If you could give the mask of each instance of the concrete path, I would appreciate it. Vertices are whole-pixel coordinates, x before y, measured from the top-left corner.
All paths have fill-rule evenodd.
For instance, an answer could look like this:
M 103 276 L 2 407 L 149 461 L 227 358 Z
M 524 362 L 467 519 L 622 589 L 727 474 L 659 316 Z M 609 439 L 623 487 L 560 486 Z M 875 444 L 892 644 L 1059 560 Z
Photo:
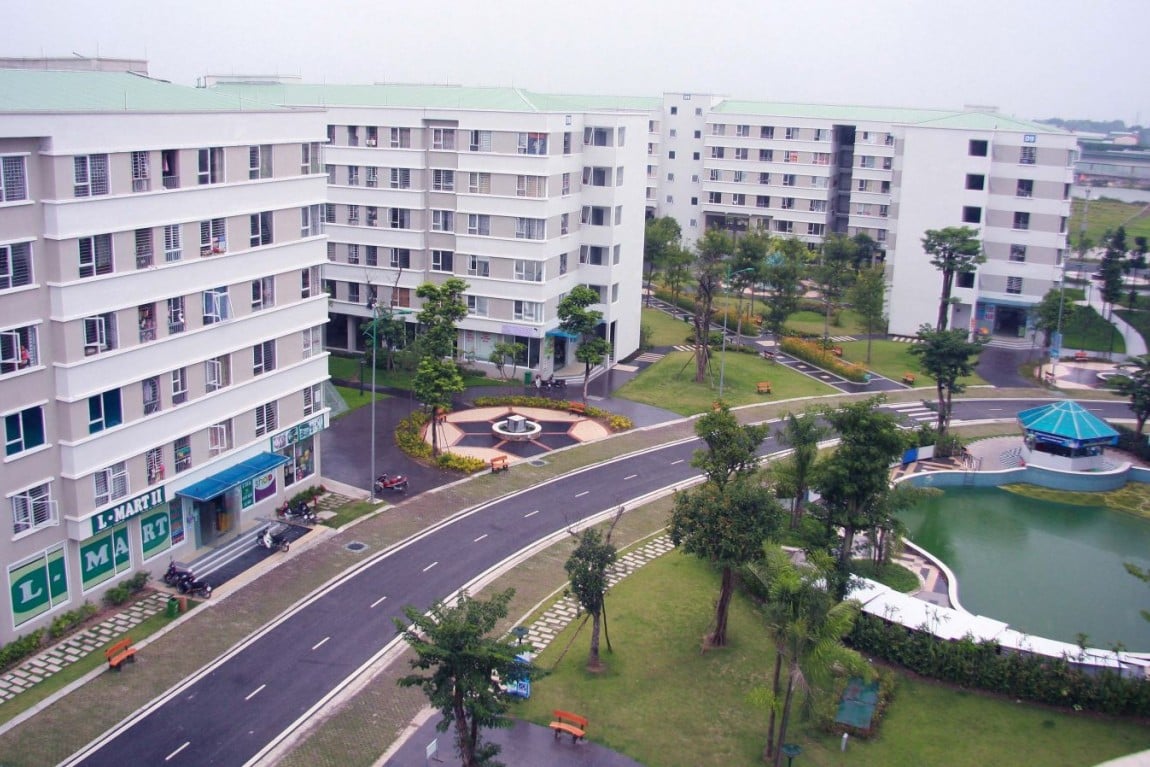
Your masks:
M 1141 356 L 1147 354 L 1147 346 L 1140 333 L 1131 326 L 1116 313 L 1112 313 L 1111 322 L 1118 330 L 1124 339 L 1126 351 L 1124 356 L 1129 357 Z M 1106 305 L 1102 300 L 1100 289 L 1093 289 L 1088 285 L 1087 292 L 1087 301 L 1102 317 L 1106 317 L 1105 309 Z

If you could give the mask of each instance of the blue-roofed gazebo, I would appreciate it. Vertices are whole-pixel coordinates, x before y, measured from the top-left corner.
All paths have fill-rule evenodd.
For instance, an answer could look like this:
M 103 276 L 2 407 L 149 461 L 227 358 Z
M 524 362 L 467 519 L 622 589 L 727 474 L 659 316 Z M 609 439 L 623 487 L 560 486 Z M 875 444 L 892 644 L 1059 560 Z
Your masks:
M 1104 469 L 1104 446 L 1117 444 L 1119 434 L 1103 420 L 1092 414 L 1076 402 L 1067 400 L 1028 409 L 1018 413 L 1017 418 L 1025 433 L 1022 457 L 1027 464 L 1060 470 L 1095 471 Z

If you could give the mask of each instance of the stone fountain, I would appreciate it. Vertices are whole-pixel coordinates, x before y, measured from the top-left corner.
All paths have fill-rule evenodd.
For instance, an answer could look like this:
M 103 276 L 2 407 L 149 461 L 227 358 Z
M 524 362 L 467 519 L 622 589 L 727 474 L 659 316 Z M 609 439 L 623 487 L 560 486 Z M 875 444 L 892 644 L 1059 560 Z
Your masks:
M 539 436 L 542 430 L 541 425 L 521 415 L 513 413 L 502 420 L 493 423 L 492 430 L 495 436 L 502 440 L 519 442 L 531 440 Z

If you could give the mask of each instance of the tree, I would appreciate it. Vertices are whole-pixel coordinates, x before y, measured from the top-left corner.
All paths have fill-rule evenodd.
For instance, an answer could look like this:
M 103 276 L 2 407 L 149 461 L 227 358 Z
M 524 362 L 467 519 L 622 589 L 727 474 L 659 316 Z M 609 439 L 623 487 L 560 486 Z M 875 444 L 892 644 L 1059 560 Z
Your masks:
M 422 307 L 418 315 L 422 330 L 419 342 L 421 358 L 413 380 L 413 394 L 431 414 L 432 448 L 433 455 L 438 455 L 439 449 L 435 414 L 450 407 L 453 395 L 465 389 L 464 381 L 455 362 L 452 358 L 454 341 L 457 335 L 456 324 L 467 316 L 467 306 L 462 296 L 469 286 L 464 280 L 452 277 L 440 284 L 424 283 L 417 288 L 416 294 L 422 301 Z
M 980 339 L 967 341 L 968 333 L 962 329 L 937 331 L 924 324 L 917 335 L 921 342 L 912 346 L 909 353 L 919 357 L 924 371 L 935 380 L 938 404 L 937 428 L 940 447 L 945 446 L 952 409 L 953 394 L 960 394 L 966 389 L 959 379 L 971 375 L 984 344 Z M 947 455 L 943 449 L 939 454 Z
M 819 448 L 819 442 L 830 435 L 830 431 L 819 419 L 815 412 L 806 412 L 797 417 L 792 413 L 788 413 L 784 419 L 783 426 L 775 435 L 780 446 L 792 448 L 792 453 L 786 460 L 789 466 L 789 476 L 794 494 L 794 504 L 791 514 L 790 526 L 792 530 L 798 529 L 803 516 L 806 495 L 814 477 Z
M 763 321 L 774 337 L 776 344 L 780 341 L 785 328 L 786 321 L 797 309 L 805 288 L 801 281 L 806 269 L 810 252 L 802 242 L 796 238 L 790 238 L 781 242 L 775 252 L 767 256 L 763 279 L 770 286 L 771 296 L 763 311 Z
M 602 312 L 588 308 L 602 300 L 597 290 L 584 285 L 577 285 L 559 302 L 558 313 L 561 329 L 578 337 L 578 345 L 574 357 L 585 365 L 582 399 L 586 403 L 591 369 L 602 362 L 611 353 L 611 346 L 607 340 L 598 335 L 598 329 L 602 322 Z
M 1111 380 L 1111 384 L 1114 391 L 1119 394 L 1130 398 L 1130 407 L 1136 418 L 1136 430 L 1138 434 L 1142 434 L 1147 420 L 1150 415 L 1150 354 L 1128 359 L 1126 364 L 1133 367 L 1124 370 L 1124 375 Z
M 820 292 L 824 308 L 824 346 L 828 345 L 830 317 L 833 311 L 841 305 L 842 299 L 847 289 L 853 281 L 855 274 L 852 268 L 856 257 L 857 247 L 855 243 L 844 235 L 835 233 L 827 237 L 823 244 L 819 260 L 813 271 L 813 276 Z
M 514 378 L 518 362 L 526 353 L 526 347 L 523 343 L 503 341 L 495 344 L 489 357 L 489 361 L 495 365 L 501 377 L 506 379 L 505 366 L 509 360 L 512 366 L 510 377 Z
M 975 273 L 978 265 L 986 261 L 978 236 L 978 230 L 970 227 L 949 227 L 939 230 L 927 230 L 922 240 L 924 252 L 931 256 L 931 264 L 941 271 L 943 279 L 936 330 L 946 330 L 948 326 L 950 304 L 955 275 Z
M 1052 342 L 1052 334 L 1060 328 L 1070 327 L 1074 318 L 1077 307 L 1073 301 L 1066 301 L 1062 290 L 1058 288 L 1052 288 L 1032 310 L 1035 321 L 1035 327 L 1043 333 L 1043 348 L 1048 349 Z
M 1124 281 L 1123 266 L 1126 256 L 1126 237 L 1124 227 L 1119 227 L 1117 231 L 1107 236 L 1107 246 L 1100 264 L 1100 269 L 1102 276 L 1100 291 L 1103 300 L 1107 305 L 1107 322 L 1112 320 L 1114 305 L 1121 300 Z M 1110 343 L 1109 351 L 1112 351 L 1114 337 L 1117 331 L 1110 327 L 1109 337 Z
M 617 559 L 616 547 L 609 542 L 609 537 L 605 540 L 595 528 L 587 528 L 578 537 L 578 545 L 565 564 L 572 591 L 582 608 L 591 618 L 592 628 L 587 670 L 598 673 L 602 668 L 600 657 L 600 636 L 601 620 L 605 615 L 605 596 L 608 586 L 608 571 Z
M 663 274 L 664 282 L 672 294 L 672 302 L 677 304 L 678 298 L 691 276 L 690 267 L 693 261 L 693 256 L 690 251 L 676 245 L 668 249 L 664 255 L 663 266 Z
M 505 715 L 510 706 L 498 680 L 514 678 L 533 669 L 516 656 L 528 649 L 507 638 L 496 638 L 491 635 L 499 621 L 507 616 L 514 589 L 508 589 L 485 601 L 473 598 L 464 592 L 454 607 L 438 602 L 426 613 L 412 605 L 404 608 L 405 620 L 395 619 L 396 626 L 417 657 L 409 662 L 416 672 L 397 680 L 400 687 L 420 687 L 442 717 L 436 728 L 443 733 L 455 725 L 454 742 L 464 767 L 494 764 L 491 760 L 499 751 L 499 745 L 482 742 L 480 730 L 493 727 L 506 728 L 512 726 L 512 719 Z
M 879 244 L 865 232 L 859 232 L 852 239 L 856 247 L 855 258 L 855 271 L 874 266 L 876 256 L 881 255 Z
M 708 444 L 708 449 L 696 451 L 691 464 L 704 472 L 708 480 L 698 488 L 676 494 L 670 527 L 671 538 L 675 545 L 719 568 L 721 573 L 720 591 L 715 610 L 714 626 L 706 641 L 708 646 L 725 647 L 728 609 L 734 589 L 736 569 L 763 556 L 763 543 L 778 529 L 783 512 L 766 488 L 755 479 L 756 467 L 755 452 L 767 435 L 766 426 L 741 426 L 726 406 L 699 419 L 695 431 Z
M 737 293 L 737 309 L 740 326 L 736 330 L 741 330 L 741 322 L 743 317 L 742 300 L 745 293 L 750 289 L 750 298 L 748 314 L 754 315 L 754 288 L 763 281 L 766 257 L 773 243 L 771 235 L 760 227 L 755 227 L 737 240 L 733 261 L 731 265 L 732 271 L 730 280 L 732 289 Z
M 858 272 L 855 282 L 849 289 L 847 294 L 849 302 L 864 321 L 867 335 L 866 358 L 867 365 L 871 363 L 872 340 L 871 336 L 882 326 L 885 308 L 884 303 L 886 288 L 884 267 L 880 264 L 865 267 Z
M 730 235 L 723 230 L 712 228 L 696 243 L 696 255 L 694 267 L 696 286 L 696 306 L 693 319 L 695 339 L 696 383 L 703 383 L 706 379 L 710 357 L 710 330 L 714 313 L 714 302 L 722 288 L 722 282 L 726 274 L 727 267 L 725 259 L 733 251 L 733 242 Z
M 644 248 L 644 264 L 646 271 L 647 292 L 650 297 L 653 278 L 656 273 L 664 268 L 668 255 L 673 247 L 677 249 L 681 236 L 681 229 L 676 219 L 670 216 L 648 219 L 645 225 Z

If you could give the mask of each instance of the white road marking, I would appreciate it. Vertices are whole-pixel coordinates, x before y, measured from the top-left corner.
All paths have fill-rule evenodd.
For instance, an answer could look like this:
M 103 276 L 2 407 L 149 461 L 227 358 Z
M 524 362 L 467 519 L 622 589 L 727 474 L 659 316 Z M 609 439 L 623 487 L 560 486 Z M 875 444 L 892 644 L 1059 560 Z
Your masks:
M 538 509 L 524 515 L 524 518 L 528 518 L 540 512 Z
M 387 596 L 383 596 L 374 602 L 370 605 L 370 609 L 375 607 L 387 599 Z
M 330 639 L 330 636 L 323 639 L 311 648 L 314 651 L 318 649 Z
M 1001 408 L 988 408 L 988 411 L 993 412 L 1001 411 L 1005 409 Z
M 484 534 L 480 536 L 476 538 L 472 541 L 477 543 L 488 537 L 488 534 Z
M 427 572 L 438 564 L 438 561 L 435 561 L 423 569 L 422 572 Z
M 631 474 L 633 475 L 629 475 L 624 478 L 625 481 L 628 480 L 635 478 L 639 475 L 636 474 Z
M 680 459 L 678 460 L 674 461 L 669 465 L 676 465 L 684 462 L 685 459 Z
M 169 761 L 190 745 L 190 741 L 188 741 L 175 750 L 165 757 L 165 761 Z
M 587 490 L 582 492 L 575 495 L 575 499 L 576 498 L 582 497 L 586 495 L 591 491 Z
M 245 697 L 245 701 L 250 700 L 254 697 L 266 687 L 266 684 L 264 684 L 255 689 L 255 690 Z

